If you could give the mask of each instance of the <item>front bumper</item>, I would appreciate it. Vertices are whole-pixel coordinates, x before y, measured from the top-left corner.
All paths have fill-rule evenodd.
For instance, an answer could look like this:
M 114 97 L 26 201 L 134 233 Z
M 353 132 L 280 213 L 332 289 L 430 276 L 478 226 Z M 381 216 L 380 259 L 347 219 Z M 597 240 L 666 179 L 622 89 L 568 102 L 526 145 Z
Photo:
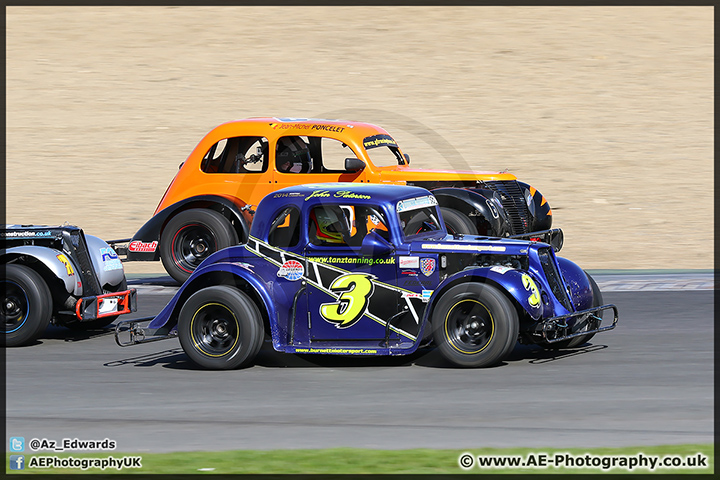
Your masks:
M 539 322 L 534 326 L 533 333 L 542 336 L 542 340 L 547 343 L 554 343 L 580 336 L 598 333 L 614 329 L 618 321 L 618 311 L 615 305 L 609 304 L 568 314 L 550 318 Z M 601 326 L 603 319 L 596 314 L 607 310 L 613 310 L 613 319 L 611 324 L 605 326 Z M 567 320 L 575 318 L 579 318 L 572 325 L 568 325 Z
M 94 320 L 100 318 L 125 314 L 137 311 L 137 293 L 136 289 L 130 289 L 125 291 L 117 292 L 94 296 L 82 297 L 77 301 L 75 311 L 76 316 L 80 322 Z

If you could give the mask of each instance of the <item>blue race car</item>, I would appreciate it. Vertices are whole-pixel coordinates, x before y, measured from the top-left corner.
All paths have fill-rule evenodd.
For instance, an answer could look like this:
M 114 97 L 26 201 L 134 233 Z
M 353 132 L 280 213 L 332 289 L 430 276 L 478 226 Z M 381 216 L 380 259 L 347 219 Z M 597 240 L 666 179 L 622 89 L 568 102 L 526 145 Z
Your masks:
M 603 305 L 601 294 L 594 280 L 575 264 L 557 256 L 547 243 L 447 233 L 436 198 L 427 190 L 414 186 L 344 184 L 297 185 L 269 194 L 259 203 L 247 244 L 216 251 L 197 268 L 156 318 L 122 321 L 116 327 L 116 342 L 124 346 L 178 336 L 184 352 L 198 365 L 212 369 L 238 368 L 251 364 L 268 333 L 277 352 L 355 355 L 400 355 L 413 353 L 419 346 L 434 343 L 445 358 L 458 366 L 481 367 L 501 363 L 518 341 L 568 349 L 583 344 L 599 332 L 614 329 L 619 317 L 615 305 Z M 602 326 L 603 312 L 612 310 L 613 319 Z

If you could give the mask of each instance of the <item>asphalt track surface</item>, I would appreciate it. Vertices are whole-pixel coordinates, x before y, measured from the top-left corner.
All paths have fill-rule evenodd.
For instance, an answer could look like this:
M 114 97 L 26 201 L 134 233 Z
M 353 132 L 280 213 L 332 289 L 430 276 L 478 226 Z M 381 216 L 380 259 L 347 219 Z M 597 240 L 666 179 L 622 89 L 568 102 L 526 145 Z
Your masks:
M 506 363 L 490 369 L 457 369 L 445 364 L 435 351 L 423 351 L 407 357 L 369 358 L 280 354 L 266 343 L 252 368 L 235 371 L 203 371 L 191 365 L 176 339 L 124 348 L 116 346 L 111 330 L 78 333 L 52 326 L 35 345 L 7 350 L 6 435 L 42 439 L 116 440 L 118 452 L 147 452 L 346 447 L 390 449 L 425 448 L 461 449 L 485 447 L 570 447 L 633 446 L 713 442 L 713 294 L 711 277 L 703 277 L 709 284 L 686 283 L 679 287 L 676 275 L 670 288 L 667 279 L 647 288 L 649 277 L 633 288 L 616 288 L 606 277 L 598 278 L 607 303 L 617 303 L 621 316 L 617 330 L 597 335 L 589 344 L 577 349 L 554 352 L 518 345 Z M 156 314 L 169 299 L 174 289 L 134 280 L 139 289 L 139 317 Z

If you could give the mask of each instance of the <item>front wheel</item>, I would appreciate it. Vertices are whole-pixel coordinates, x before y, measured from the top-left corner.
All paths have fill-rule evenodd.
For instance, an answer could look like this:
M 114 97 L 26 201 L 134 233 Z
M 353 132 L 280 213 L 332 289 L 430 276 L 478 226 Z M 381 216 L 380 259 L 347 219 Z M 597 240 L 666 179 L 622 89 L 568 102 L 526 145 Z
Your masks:
M 473 282 L 456 285 L 443 294 L 434 310 L 432 316 L 433 338 L 443 356 L 456 365 L 467 367 L 482 367 L 495 365 L 511 352 L 517 342 L 519 325 L 517 313 L 510 301 L 499 289 L 491 285 Z
M 253 301 L 244 293 L 233 287 L 225 285 L 219 285 L 201 289 L 188 298 L 180 312 L 178 324 L 178 335 L 182 348 L 193 362 L 204 368 L 220 370 L 238 368 L 249 365 L 260 350 L 264 336 L 262 317 Z
M 43 278 L 36 272 L 27 266 L 8 263 L 3 281 L 3 302 L 1 310 L 4 344 L 10 347 L 24 345 L 36 339 L 47 327 L 50 321 L 52 313 L 52 296 Z
M 228 219 L 218 212 L 208 209 L 191 209 L 179 213 L 168 222 L 161 235 L 160 242 L 160 251 L 162 263 L 169 274 L 180 283 L 184 282 L 200 264 L 206 258 L 215 252 L 238 243 L 237 234 Z

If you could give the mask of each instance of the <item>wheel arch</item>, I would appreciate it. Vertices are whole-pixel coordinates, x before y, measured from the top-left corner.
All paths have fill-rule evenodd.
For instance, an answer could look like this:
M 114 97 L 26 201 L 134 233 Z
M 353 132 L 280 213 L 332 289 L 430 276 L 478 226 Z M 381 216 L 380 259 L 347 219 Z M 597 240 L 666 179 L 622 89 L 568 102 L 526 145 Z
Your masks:
M 269 320 L 275 316 L 275 308 L 268 292 L 262 285 L 262 281 L 249 272 L 239 271 L 240 267 L 235 268 L 231 265 L 219 266 L 216 264 L 206 270 L 201 275 L 195 275 L 186 282 L 173 300 L 171 311 L 161 312 L 166 321 L 159 325 L 151 325 L 151 327 L 166 327 L 168 331 L 176 327 L 180 311 L 189 297 L 203 288 L 218 285 L 227 285 L 235 287 L 249 296 L 260 312 L 266 333 L 274 333 L 274 323 Z
M 439 301 L 446 292 L 453 287 L 465 283 L 475 283 L 488 284 L 497 288 L 511 303 L 517 311 L 519 320 L 526 318 L 537 321 L 542 315 L 542 304 L 538 307 L 533 308 L 528 302 L 529 293 L 524 287 L 521 279 L 522 273 L 514 270 L 503 273 L 494 272 L 489 268 L 479 268 L 458 273 L 445 281 L 438 290 L 434 291 L 429 304 L 425 311 L 424 320 L 428 325 L 431 321 L 433 313 Z
M 504 213 L 493 202 L 491 198 L 477 191 L 467 189 L 452 187 L 442 187 L 431 191 L 438 201 L 439 206 L 456 210 L 470 219 L 475 226 L 477 230 L 481 235 L 502 236 L 510 232 L 507 221 L 503 216 Z
M 188 198 L 167 207 L 159 212 L 150 219 L 134 234 L 131 241 L 154 242 L 159 242 L 161 235 L 167 224 L 173 217 L 184 211 L 197 208 L 214 210 L 224 216 L 232 225 L 241 243 L 245 243 L 248 238 L 251 220 L 251 215 L 241 209 L 246 205 L 236 199 L 215 195 L 201 195 Z M 160 260 L 160 250 L 159 245 L 153 252 L 128 252 L 128 260 Z

